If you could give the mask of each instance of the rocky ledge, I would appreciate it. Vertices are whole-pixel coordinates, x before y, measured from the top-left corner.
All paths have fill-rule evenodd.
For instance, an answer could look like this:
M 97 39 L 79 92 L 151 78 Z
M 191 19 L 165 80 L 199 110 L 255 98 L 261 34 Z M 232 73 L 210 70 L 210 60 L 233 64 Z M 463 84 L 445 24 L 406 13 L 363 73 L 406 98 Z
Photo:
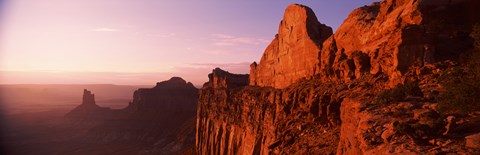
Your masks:
M 235 84 L 235 87 L 215 87 L 217 79 L 223 79 L 215 72 L 209 75 L 210 80 L 200 91 L 197 114 L 196 139 L 196 154 L 446 154 L 450 153 L 469 154 L 480 154 L 478 140 L 480 115 L 478 111 L 467 114 L 450 113 L 440 109 L 439 94 L 445 91 L 445 77 L 457 73 L 461 56 L 473 51 L 473 38 L 469 36 L 475 23 L 480 23 L 479 15 L 475 11 L 480 5 L 479 1 L 469 0 L 436 1 L 432 0 L 386 0 L 354 10 L 333 36 L 329 28 L 319 23 L 311 10 L 306 6 L 294 4 L 287 8 L 278 33 L 258 63 L 252 63 L 249 78 L 249 84 Z M 219 85 L 228 86 L 230 82 L 225 81 Z

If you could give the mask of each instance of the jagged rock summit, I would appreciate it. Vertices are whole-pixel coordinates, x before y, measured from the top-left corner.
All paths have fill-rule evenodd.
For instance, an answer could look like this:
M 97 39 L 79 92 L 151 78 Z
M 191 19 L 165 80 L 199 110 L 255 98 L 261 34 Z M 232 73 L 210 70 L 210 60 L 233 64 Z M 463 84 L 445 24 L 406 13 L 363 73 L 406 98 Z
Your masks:
M 306 6 L 298 4 L 291 4 L 285 11 L 284 17 L 279 26 L 278 33 L 275 38 L 266 49 L 259 63 L 254 62 L 251 66 L 250 73 L 250 85 L 265 86 L 271 86 L 277 88 L 283 88 L 295 82 L 301 78 L 315 75 L 319 60 L 319 56 L 323 41 L 332 35 L 332 28 L 320 23 L 312 10 Z
M 192 83 L 186 81 L 179 77 L 173 77 L 168 80 L 159 82 L 154 87 L 148 88 L 140 88 L 133 93 L 133 99 L 125 109 L 116 109 L 102 108 L 96 104 L 94 94 L 88 90 L 84 90 L 83 99 L 82 104 L 77 107 L 64 116 L 68 118 L 74 123 L 81 122 L 78 126 L 85 127 L 87 124 L 89 128 L 81 140 L 89 143 L 89 144 L 102 146 L 106 144 L 116 149 L 120 149 L 128 144 L 128 154 L 142 154 L 149 152 L 148 154 L 180 154 L 185 151 L 194 149 L 195 120 L 196 107 L 198 96 L 198 89 L 194 87 Z M 109 154 L 111 150 L 102 147 L 100 154 Z M 82 152 L 77 154 L 91 154 L 91 152 L 86 153 Z
M 95 100 L 95 95 L 86 89 L 84 89 L 83 96 L 82 105 L 94 106 L 99 106 L 97 105 L 96 105 Z
M 249 75 L 247 74 L 233 74 L 223 70 L 219 68 L 215 68 L 208 76 L 209 78 L 209 82 L 205 83 L 204 86 L 209 86 L 215 88 L 235 88 L 244 86 L 248 85 L 249 81 Z
M 465 0 L 418 0 L 384 0 L 386 1 L 376 2 L 369 6 L 365 6 L 354 10 L 337 30 L 334 35 L 324 42 L 321 54 L 319 72 L 325 77 L 331 77 L 346 80 L 360 78 L 362 74 L 369 73 L 374 74 L 383 73 L 388 75 L 393 85 L 401 81 L 401 77 L 413 66 L 423 66 L 447 59 L 454 59 L 459 56 L 461 52 L 471 48 L 471 41 L 468 36 L 468 31 L 472 28 L 471 26 L 480 19 L 479 13 L 472 13 L 473 6 L 478 5 L 478 2 Z
M 403 82 L 402 76 L 413 66 L 423 66 L 447 59 L 458 58 L 462 52 L 472 48 L 471 40 L 468 35 L 468 31 L 472 29 L 472 25 L 479 21 L 480 15 L 474 11 L 479 2 L 466 0 L 441 1 L 423 0 L 419 1 L 411 0 L 385 0 L 355 9 L 333 35 L 330 27 L 324 25 L 318 22 L 312 10 L 306 6 L 295 4 L 288 6 L 280 25 L 278 34 L 265 51 L 259 63 L 253 62 L 250 67 L 250 85 L 265 86 L 271 86 L 275 88 L 284 88 L 304 77 L 308 78 L 317 75 L 327 79 L 335 79 L 347 81 L 359 78 L 366 74 L 387 74 L 391 86 Z
M 198 98 L 198 89 L 194 87 L 192 83 L 186 81 L 179 77 L 173 77 L 168 80 L 159 82 L 152 88 L 141 88 L 135 91 L 133 95 L 133 100 L 126 109 L 130 110 L 128 117 L 118 120 L 105 122 L 89 132 L 90 139 L 94 141 L 98 141 L 106 143 L 114 143 L 116 142 L 136 144 L 141 143 L 151 146 L 150 151 L 154 154 L 176 154 L 189 148 L 193 147 L 194 141 L 194 124 L 197 100 Z
M 123 112 L 118 112 L 109 108 L 105 107 L 101 107 L 96 104 L 95 99 L 95 95 L 90 91 L 84 88 L 82 100 L 82 104 L 81 104 L 75 108 L 65 115 L 66 118 L 80 119 L 85 120 L 100 120 L 116 118 L 121 116 Z
M 209 75 L 210 81 L 201 89 L 198 103 L 196 137 L 196 154 L 452 154 L 479 154 L 480 150 L 476 142 L 479 133 L 478 122 L 480 118 L 478 111 L 468 116 L 458 115 L 456 122 L 446 113 L 439 110 L 441 93 L 445 90 L 441 77 L 452 73 L 461 54 L 467 54 L 473 50 L 473 37 L 469 36 L 475 23 L 480 23 L 479 0 L 384 0 L 354 10 L 333 36 L 327 27 L 320 24 L 313 18 L 311 10 L 301 5 L 289 5 L 279 28 L 279 33 L 265 51 L 259 63 L 252 63 L 249 78 L 249 86 L 231 88 L 222 86 L 222 82 L 215 87 L 216 71 Z

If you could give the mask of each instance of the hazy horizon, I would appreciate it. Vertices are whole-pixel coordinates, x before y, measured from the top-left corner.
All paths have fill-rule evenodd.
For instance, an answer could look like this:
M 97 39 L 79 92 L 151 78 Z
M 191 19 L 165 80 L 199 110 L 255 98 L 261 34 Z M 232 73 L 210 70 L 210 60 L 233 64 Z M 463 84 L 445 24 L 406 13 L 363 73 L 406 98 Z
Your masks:
M 196 1 L 120 1 L 116 0 L 96 1 L 73 1 L 55 0 L 51 1 L 5 0 L 0 2 L 2 13 L 0 29 L 2 36 L 0 62 L 0 84 L 104 84 L 127 85 L 151 85 L 174 76 L 181 77 L 197 86 L 202 84 L 208 80 L 207 75 L 215 66 L 231 72 L 244 74 L 249 72 L 249 65 L 254 61 L 258 62 L 266 47 L 274 37 L 286 7 L 290 4 L 297 3 L 306 5 L 313 9 L 321 23 L 331 26 L 335 30 L 353 9 L 370 4 L 376 0 L 353 1 L 336 1 L 332 0 L 320 1 L 244 1 L 230 2 L 211 0 L 192 3 Z
M 123 155 L 163 154 L 168 155 L 250 154 L 480 154 L 480 30 L 480 0 L 240 0 L 233 1 L 213 0 L 0 0 L 0 155 L 37 154 L 100 155 L 106 154 Z

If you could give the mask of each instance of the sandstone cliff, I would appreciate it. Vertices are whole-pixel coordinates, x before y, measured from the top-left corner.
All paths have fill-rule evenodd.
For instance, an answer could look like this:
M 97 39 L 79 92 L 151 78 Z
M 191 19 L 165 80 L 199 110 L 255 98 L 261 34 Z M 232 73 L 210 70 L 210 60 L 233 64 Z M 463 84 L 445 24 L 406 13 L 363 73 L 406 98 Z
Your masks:
M 258 64 L 254 62 L 251 66 L 250 75 L 250 85 L 267 86 L 271 86 L 277 88 L 283 88 L 303 77 L 315 75 L 316 68 L 319 62 L 319 53 L 321 49 L 321 45 L 323 41 L 332 35 L 332 29 L 324 24 L 319 23 L 315 15 L 311 9 L 305 6 L 296 4 L 287 7 L 283 19 L 280 24 L 278 32 L 274 39 L 266 49 L 259 63 Z
M 209 81 L 205 87 L 201 89 L 199 100 L 199 105 L 197 113 L 196 148 L 198 154 L 267 154 L 273 150 L 274 153 L 309 153 L 317 152 L 334 153 L 336 145 L 338 144 L 339 117 L 338 112 L 341 100 L 343 95 L 334 94 L 328 93 L 328 91 L 311 82 L 303 83 L 299 83 L 297 87 L 291 87 L 281 90 L 271 88 L 251 87 L 246 87 L 242 89 L 220 89 L 213 87 Z M 302 147 L 312 147 L 311 150 L 301 150 Z M 313 148 L 317 145 L 326 146 L 322 148 Z
M 216 87 L 215 80 L 233 76 L 217 77 L 216 71 L 209 76 L 210 80 L 200 91 L 197 114 L 196 141 L 196 154 L 400 154 L 453 153 L 474 154 L 479 153 L 480 149 L 474 141 L 480 131 L 478 112 L 470 115 L 454 115 L 438 111 L 437 95 L 444 90 L 440 77 L 450 74 L 457 63 L 458 58 L 472 50 L 472 38 L 468 36 L 474 23 L 480 22 L 479 15 L 475 13 L 475 8 L 480 6 L 478 1 L 470 0 L 437 1 L 431 0 L 386 0 L 354 10 L 334 35 L 329 35 L 326 27 L 309 17 L 314 17 L 313 12 L 305 6 L 293 5 L 288 7 L 281 23 L 279 33 L 268 47 L 258 64 L 252 63 L 249 79 L 249 85 L 238 85 L 234 88 L 224 87 Z M 292 35 L 297 37 L 296 42 L 291 42 Z M 316 28 L 315 33 L 310 33 L 311 28 Z M 229 85 L 227 81 L 221 85 Z
M 249 75 L 242 75 L 232 74 L 219 68 L 215 68 L 212 72 L 212 73 L 208 75 L 209 79 L 209 83 L 208 81 L 204 86 L 209 86 L 215 88 L 236 88 L 248 85 L 249 81 Z
M 472 25 L 479 22 L 480 17 L 474 11 L 479 2 L 466 0 L 442 1 L 424 0 L 420 1 L 404 0 L 386 0 L 381 2 L 376 2 L 369 6 L 364 6 L 353 11 L 333 35 L 329 27 L 319 23 L 311 9 L 301 5 L 292 5 L 287 8 L 283 19 L 279 27 L 279 31 L 275 38 L 265 51 L 259 63 L 252 62 L 250 72 L 250 85 L 265 86 L 271 86 L 277 88 L 284 88 L 301 78 L 319 75 L 328 78 L 347 80 L 358 78 L 364 74 L 378 74 L 382 73 L 388 75 L 392 85 L 399 83 L 403 75 L 411 66 L 421 66 L 448 59 L 457 59 L 462 52 L 471 48 L 472 44 L 467 32 L 472 29 Z
M 385 0 L 385 1 L 374 3 L 372 5 L 359 8 L 353 11 L 338 29 L 333 36 L 323 43 L 324 48 L 321 53 L 320 68 L 323 77 L 332 77 L 347 80 L 358 78 L 365 73 L 375 74 L 382 73 L 387 74 L 395 85 L 410 67 L 415 66 L 421 66 L 447 59 L 456 59 L 462 52 L 472 48 L 471 40 L 468 36 L 468 32 L 471 30 L 474 23 L 479 22 L 480 16 L 473 12 L 474 6 L 478 6 L 478 2 L 465 0 L 443 1 L 424 0 L 420 1 L 408 0 Z

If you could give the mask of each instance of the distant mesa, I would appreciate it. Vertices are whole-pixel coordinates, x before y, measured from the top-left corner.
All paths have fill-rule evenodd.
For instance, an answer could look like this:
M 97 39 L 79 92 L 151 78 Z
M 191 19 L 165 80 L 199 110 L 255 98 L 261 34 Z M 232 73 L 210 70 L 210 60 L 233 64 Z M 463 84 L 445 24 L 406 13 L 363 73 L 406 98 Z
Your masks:
M 141 88 L 134 92 L 133 100 L 130 106 L 133 110 L 132 116 L 140 118 L 151 119 L 150 115 L 154 116 L 158 119 L 168 118 L 175 115 L 184 115 L 193 116 L 196 110 L 196 101 L 198 97 L 198 89 L 191 84 L 193 83 L 187 82 L 183 79 L 179 77 L 173 77 L 166 81 L 158 82 L 155 87 L 151 88 Z M 157 112 L 162 111 L 162 114 Z
M 173 77 L 166 81 L 158 82 L 154 88 L 154 89 L 169 88 L 177 88 L 190 87 L 194 87 L 192 83 L 186 81 L 180 77 Z
M 99 116 L 111 116 L 115 114 L 116 118 L 110 117 L 110 119 L 104 121 L 87 132 L 86 139 L 89 141 L 111 144 L 122 143 L 127 143 L 136 145 L 140 143 L 151 147 L 155 149 L 153 154 L 178 154 L 186 149 L 194 147 L 195 121 L 196 111 L 198 96 L 198 89 L 191 83 L 179 77 L 173 77 L 166 81 L 159 82 L 152 88 L 140 88 L 133 93 L 133 100 L 126 108 L 119 110 L 99 110 L 104 108 L 100 108 L 94 104 L 93 95 L 88 91 L 84 91 L 84 102 L 78 107 L 71 111 L 70 116 L 78 116 L 85 117 L 87 114 Z
M 83 96 L 82 105 L 97 106 L 98 108 L 98 105 L 96 105 L 95 100 L 95 95 L 86 89 L 84 89 Z
M 81 104 L 66 114 L 65 117 L 67 118 L 83 120 L 91 120 L 95 121 L 111 119 L 119 118 L 124 117 L 126 116 L 128 112 L 125 108 L 125 110 L 115 110 L 105 107 L 101 107 L 96 104 L 95 99 L 95 95 L 90 91 L 84 88 L 82 100 L 82 104 Z

